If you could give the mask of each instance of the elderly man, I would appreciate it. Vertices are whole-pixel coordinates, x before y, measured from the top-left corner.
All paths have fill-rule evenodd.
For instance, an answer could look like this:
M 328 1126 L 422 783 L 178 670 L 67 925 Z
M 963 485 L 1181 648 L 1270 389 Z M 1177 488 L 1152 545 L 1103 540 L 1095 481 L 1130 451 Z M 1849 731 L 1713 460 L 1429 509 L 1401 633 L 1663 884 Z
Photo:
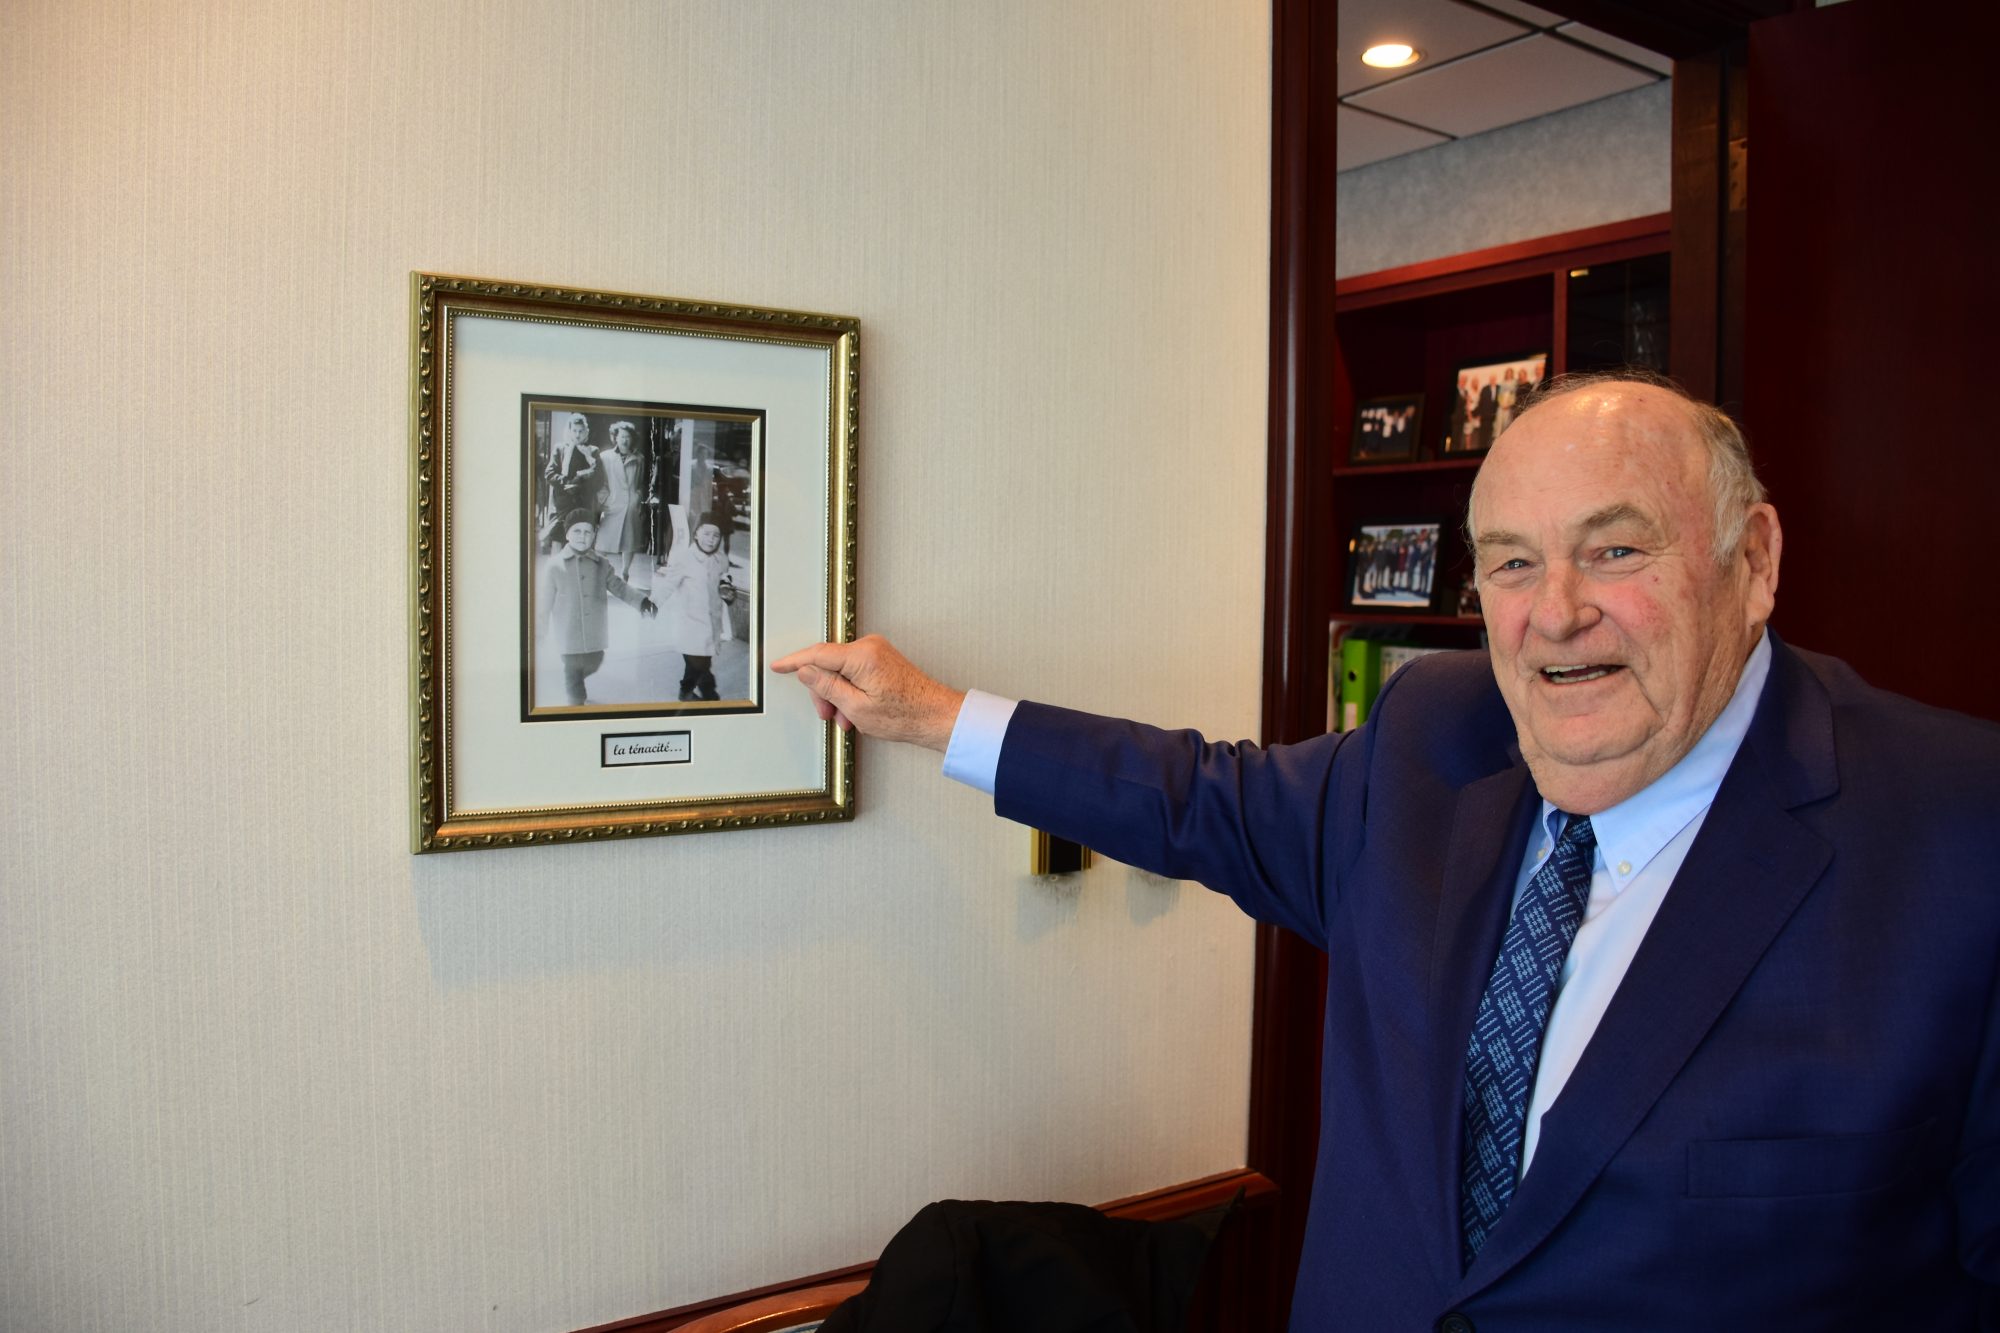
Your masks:
M 879 639 L 810 648 L 774 664 L 799 675 L 825 715 L 873 734 L 947 749 L 946 771 L 994 791 L 997 811 L 1162 873 L 1200 880 L 1329 953 L 1324 1123 L 1293 1327 L 1366 1330 L 1967 1329 L 2000 1327 L 2000 882 L 1991 833 L 2000 811 L 2000 729 L 1873 690 L 1837 661 L 1791 649 L 1766 630 L 1778 584 L 1782 532 L 1729 419 L 1658 382 L 1599 376 L 1550 385 L 1499 440 L 1476 481 L 1467 519 L 1491 653 L 1433 655 L 1399 672 L 1360 731 L 1264 750 L 955 691 L 922 675 Z

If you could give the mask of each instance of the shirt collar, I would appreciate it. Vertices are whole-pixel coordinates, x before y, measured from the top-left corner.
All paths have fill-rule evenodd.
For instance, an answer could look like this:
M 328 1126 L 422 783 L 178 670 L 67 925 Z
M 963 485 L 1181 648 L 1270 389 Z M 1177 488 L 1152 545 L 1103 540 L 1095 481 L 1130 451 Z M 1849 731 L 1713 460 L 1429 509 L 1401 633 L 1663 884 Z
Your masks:
M 1610 871 L 1614 886 L 1620 889 L 1651 862 L 1667 844 L 1710 806 L 1748 730 L 1769 672 L 1771 653 L 1769 634 L 1762 634 L 1745 664 L 1733 695 L 1714 723 L 1673 768 L 1638 793 L 1590 818 L 1601 862 Z M 1555 805 L 1542 801 L 1542 820 L 1553 841 L 1564 824 Z

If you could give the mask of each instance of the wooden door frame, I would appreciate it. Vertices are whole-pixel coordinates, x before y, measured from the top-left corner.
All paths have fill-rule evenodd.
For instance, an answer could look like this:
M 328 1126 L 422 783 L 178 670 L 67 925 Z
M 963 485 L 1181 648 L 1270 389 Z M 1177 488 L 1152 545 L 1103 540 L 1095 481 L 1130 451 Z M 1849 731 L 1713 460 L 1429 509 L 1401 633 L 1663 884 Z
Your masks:
M 1336 85 L 1338 7 L 1323 0 L 1273 0 L 1271 304 L 1266 533 L 1265 651 L 1261 728 L 1264 744 L 1295 742 L 1324 728 L 1327 661 L 1327 539 L 1324 532 L 1331 480 L 1311 442 L 1327 438 L 1332 399 L 1336 99 L 1324 92 Z M 1277 1227 L 1264 1276 L 1271 1298 L 1269 1328 L 1283 1328 L 1310 1198 L 1318 1136 L 1321 1023 L 1325 989 L 1325 957 L 1289 931 L 1258 925 L 1247 1164 L 1277 1187 Z

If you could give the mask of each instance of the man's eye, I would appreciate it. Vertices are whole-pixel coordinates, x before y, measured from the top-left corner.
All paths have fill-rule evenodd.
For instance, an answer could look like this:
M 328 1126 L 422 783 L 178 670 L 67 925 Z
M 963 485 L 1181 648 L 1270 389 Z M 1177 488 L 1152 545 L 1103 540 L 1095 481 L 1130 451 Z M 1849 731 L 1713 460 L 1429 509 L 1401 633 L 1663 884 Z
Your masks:
M 1638 554 L 1637 549 L 1625 546 L 1613 546 L 1604 551 L 1604 557 L 1608 559 L 1621 559 L 1625 557 Z
M 1528 568 L 1528 562 L 1525 558 L 1515 557 L 1502 562 L 1496 566 L 1492 572 L 1496 573 L 1514 572 Z

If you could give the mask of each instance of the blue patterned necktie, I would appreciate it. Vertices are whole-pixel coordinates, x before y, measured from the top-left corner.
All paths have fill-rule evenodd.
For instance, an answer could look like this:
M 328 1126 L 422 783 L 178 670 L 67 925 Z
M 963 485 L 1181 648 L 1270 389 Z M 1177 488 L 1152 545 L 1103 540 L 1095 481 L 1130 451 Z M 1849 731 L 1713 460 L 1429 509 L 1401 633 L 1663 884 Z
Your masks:
M 1463 1262 L 1468 1268 L 1513 1195 L 1521 1158 L 1526 1107 L 1561 967 L 1580 924 L 1591 881 L 1595 838 L 1588 817 L 1571 819 L 1550 857 L 1531 879 L 1516 908 L 1477 1010 L 1465 1062 L 1461 1215 Z

